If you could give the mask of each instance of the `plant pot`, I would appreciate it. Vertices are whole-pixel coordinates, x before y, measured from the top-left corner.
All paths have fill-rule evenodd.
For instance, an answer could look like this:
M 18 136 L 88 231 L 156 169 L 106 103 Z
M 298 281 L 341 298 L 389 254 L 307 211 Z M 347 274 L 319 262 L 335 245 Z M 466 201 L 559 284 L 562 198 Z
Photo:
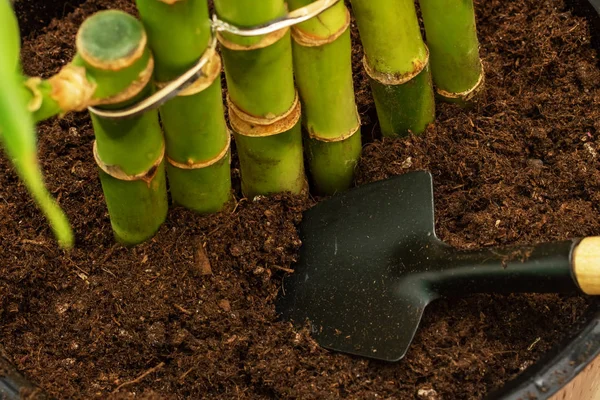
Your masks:
M 600 398 L 600 302 L 596 300 L 585 317 L 585 327 L 573 333 L 571 337 L 529 368 L 518 378 L 511 382 L 498 392 L 490 396 L 490 400 L 550 399 L 570 399 L 591 400 Z M 600 0 L 579 1 L 581 10 L 592 21 L 592 26 L 600 28 Z M 599 29 L 595 29 L 596 34 L 600 33 Z
M 489 396 L 489 400 L 545 399 L 554 398 L 558 399 L 567 398 L 582 400 L 591 400 L 600 398 L 600 302 L 595 300 L 578 326 L 572 333 L 571 337 L 524 372 L 520 377 L 513 381 L 500 391 Z M 48 23 L 52 17 L 60 17 L 64 12 L 65 3 L 60 1 L 44 2 L 44 8 L 38 8 L 39 0 L 16 0 L 16 6 L 21 20 L 26 22 L 21 27 L 23 33 L 26 34 Z M 39 391 L 16 371 L 0 353 L 0 400 L 17 399 L 23 394 L 36 394 L 32 398 L 46 398 Z M 581 12 L 586 14 L 598 26 L 600 19 L 594 9 L 600 14 L 600 0 L 588 0 L 589 3 L 580 5 Z M 69 2 L 69 7 L 78 5 L 82 0 Z

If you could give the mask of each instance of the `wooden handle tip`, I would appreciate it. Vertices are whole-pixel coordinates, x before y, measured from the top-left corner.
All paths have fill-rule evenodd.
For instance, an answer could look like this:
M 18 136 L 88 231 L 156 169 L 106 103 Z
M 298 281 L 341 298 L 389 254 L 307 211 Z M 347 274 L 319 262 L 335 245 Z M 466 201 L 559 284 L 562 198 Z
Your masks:
M 572 258 L 574 275 L 579 286 L 583 292 L 589 295 L 600 295 L 600 237 L 589 237 L 584 239 L 575 247 Z

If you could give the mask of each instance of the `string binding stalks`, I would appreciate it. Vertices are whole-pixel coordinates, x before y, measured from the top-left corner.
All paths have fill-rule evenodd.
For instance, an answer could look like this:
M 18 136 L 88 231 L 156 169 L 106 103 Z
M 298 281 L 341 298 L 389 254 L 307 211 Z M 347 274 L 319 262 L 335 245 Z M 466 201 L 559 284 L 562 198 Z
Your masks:
M 166 143 L 167 161 L 166 165 L 172 199 L 176 203 L 199 213 L 210 213 L 220 211 L 231 199 L 230 156 L 230 135 L 225 121 L 222 101 L 220 77 L 221 71 L 221 58 L 211 45 L 212 34 L 207 2 L 203 0 L 137 0 L 136 3 L 149 37 L 149 43 L 156 60 L 155 76 L 159 90 L 166 87 L 194 65 L 204 56 L 207 60 L 198 79 L 178 93 L 176 97 L 162 105 L 160 112 Z
M 340 1 L 336 4 L 316 17 L 292 27 L 294 70 L 303 108 L 303 125 L 305 133 L 305 144 L 313 187 L 318 194 L 329 195 L 348 189 L 353 183 L 355 168 L 361 153 L 361 123 L 356 107 L 353 84 L 351 59 L 350 14 L 344 3 Z M 309 4 L 311 0 L 289 0 L 289 5 L 296 10 Z
M 433 79 L 438 97 L 445 101 L 458 104 L 464 107 L 472 105 L 485 85 L 484 69 L 479 56 L 479 44 L 477 36 L 473 0 L 456 1 L 452 0 L 420 0 L 420 4 L 428 43 L 431 54 L 431 64 Z

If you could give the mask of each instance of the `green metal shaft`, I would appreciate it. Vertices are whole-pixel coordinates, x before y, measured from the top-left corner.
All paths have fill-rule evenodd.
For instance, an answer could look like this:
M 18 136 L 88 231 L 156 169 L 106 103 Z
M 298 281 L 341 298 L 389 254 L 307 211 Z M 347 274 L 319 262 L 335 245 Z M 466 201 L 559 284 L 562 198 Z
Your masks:
M 294 104 L 296 94 L 293 77 L 293 66 L 290 33 L 286 32 L 282 37 L 272 36 L 247 38 L 226 34 L 221 38 L 229 43 L 221 47 L 224 60 L 228 91 L 231 102 L 247 115 L 258 118 L 269 119 L 280 116 L 288 112 Z M 235 132 L 235 138 L 240 160 L 242 187 L 245 195 L 250 197 L 256 195 L 287 191 L 294 193 L 301 193 L 305 187 L 301 134 L 300 123 L 281 132 L 274 130 L 275 134 L 259 138 L 246 136 L 247 132 Z M 281 16 L 286 12 L 284 0 L 214 0 L 215 8 L 220 18 L 230 23 L 243 27 L 264 23 Z M 274 37 L 279 38 L 273 43 L 263 47 L 264 41 Z
M 473 0 L 419 0 L 420 4 L 430 53 L 433 81 L 438 88 L 451 93 L 459 93 L 467 91 L 476 86 L 481 77 L 482 67 L 479 55 L 479 45 L 477 37 Z
M 206 213 L 219 211 L 231 198 L 231 186 L 229 153 L 210 165 L 204 166 L 205 162 L 220 157 L 229 142 L 229 134 L 225 119 L 222 100 L 220 76 L 217 75 L 213 82 L 206 88 L 192 95 L 180 95 L 160 108 L 160 113 L 165 134 L 168 158 L 179 164 L 202 166 L 197 168 L 178 168 L 167 161 L 167 169 L 173 201 L 197 212 Z M 192 66 L 202 55 L 206 49 L 210 36 L 210 24 L 207 0 L 180 0 L 170 4 L 157 0 L 136 0 L 143 23 L 148 31 L 149 43 L 155 57 L 156 66 L 155 77 L 160 82 L 167 82 L 176 78 Z
M 296 81 L 302 102 L 303 112 L 303 124 L 308 137 L 305 142 L 313 186 L 319 194 L 329 195 L 349 188 L 353 182 L 354 171 L 361 153 L 360 122 L 356 107 L 353 85 L 351 57 L 351 43 L 349 25 L 349 16 L 345 3 L 341 1 L 318 16 L 298 25 L 293 42 L 294 69 Z M 288 0 L 290 7 L 296 9 L 310 4 L 313 0 Z
M 413 0 L 351 0 L 369 68 L 376 77 L 371 76 L 371 83 L 383 136 L 406 135 L 409 131 L 415 134 L 422 133 L 427 124 L 433 122 L 435 117 L 435 107 L 430 78 L 421 76 L 431 74 L 426 66 L 418 75 L 414 76 L 428 61 L 428 52 L 421 36 Z M 410 107 L 411 113 L 403 112 L 403 107 Z M 401 83 L 404 79 L 412 77 L 409 82 Z M 416 80 L 411 87 L 406 84 Z
M 153 236 L 165 219 L 168 207 L 163 163 L 157 164 L 163 154 L 164 142 L 156 111 L 150 111 L 139 117 L 116 120 L 105 119 L 92 114 L 92 121 L 95 132 L 98 158 L 106 165 L 99 172 L 115 236 L 119 242 L 129 245 L 138 244 Z M 140 57 L 132 58 L 143 43 L 144 31 L 142 25 L 132 17 L 120 11 L 103 11 L 94 15 L 84 22 L 78 35 L 77 48 L 80 60 L 86 69 L 96 71 L 95 75 L 103 77 L 98 82 L 98 92 L 103 93 L 111 92 L 113 83 L 120 87 L 122 83 L 121 77 L 129 75 L 124 70 L 131 69 L 140 71 L 139 63 L 146 63 L 150 56 L 148 49 L 144 48 Z M 103 108 L 121 108 L 136 102 L 150 93 L 151 88 L 148 84 L 141 92 L 115 104 Z M 147 176 L 148 180 L 126 180 L 105 172 L 107 168 L 118 170 L 130 177 L 141 174 Z M 118 79 L 111 83 L 110 74 L 115 68 L 102 68 L 104 62 L 105 67 L 118 64 Z M 129 51 L 116 51 L 125 48 Z

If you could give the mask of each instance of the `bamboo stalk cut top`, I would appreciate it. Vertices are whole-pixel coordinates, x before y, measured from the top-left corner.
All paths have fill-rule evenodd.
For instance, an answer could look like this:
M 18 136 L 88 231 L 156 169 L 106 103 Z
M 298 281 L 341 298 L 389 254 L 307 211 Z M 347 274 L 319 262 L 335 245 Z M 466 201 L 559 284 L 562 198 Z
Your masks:
M 108 10 L 98 12 L 87 19 L 80 27 L 76 41 L 77 53 L 72 63 L 75 66 L 83 66 L 87 71 L 87 76 L 96 85 L 94 97 L 98 99 L 107 99 L 123 92 L 135 82 L 139 81 L 144 72 L 150 67 L 151 55 L 147 45 L 147 38 L 142 24 L 134 17 L 124 12 L 116 10 Z
M 96 14 L 84 21 L 78 32 L 77 39 L 77 50 L 86 62 L 98 68 L 115 70 L 119 70 L 131 64 L 132 60 L 139 58 L 146 45 L 146 36 L 142 25 L 134 18 L 120 11 L 114 10 L 107 10 Z

